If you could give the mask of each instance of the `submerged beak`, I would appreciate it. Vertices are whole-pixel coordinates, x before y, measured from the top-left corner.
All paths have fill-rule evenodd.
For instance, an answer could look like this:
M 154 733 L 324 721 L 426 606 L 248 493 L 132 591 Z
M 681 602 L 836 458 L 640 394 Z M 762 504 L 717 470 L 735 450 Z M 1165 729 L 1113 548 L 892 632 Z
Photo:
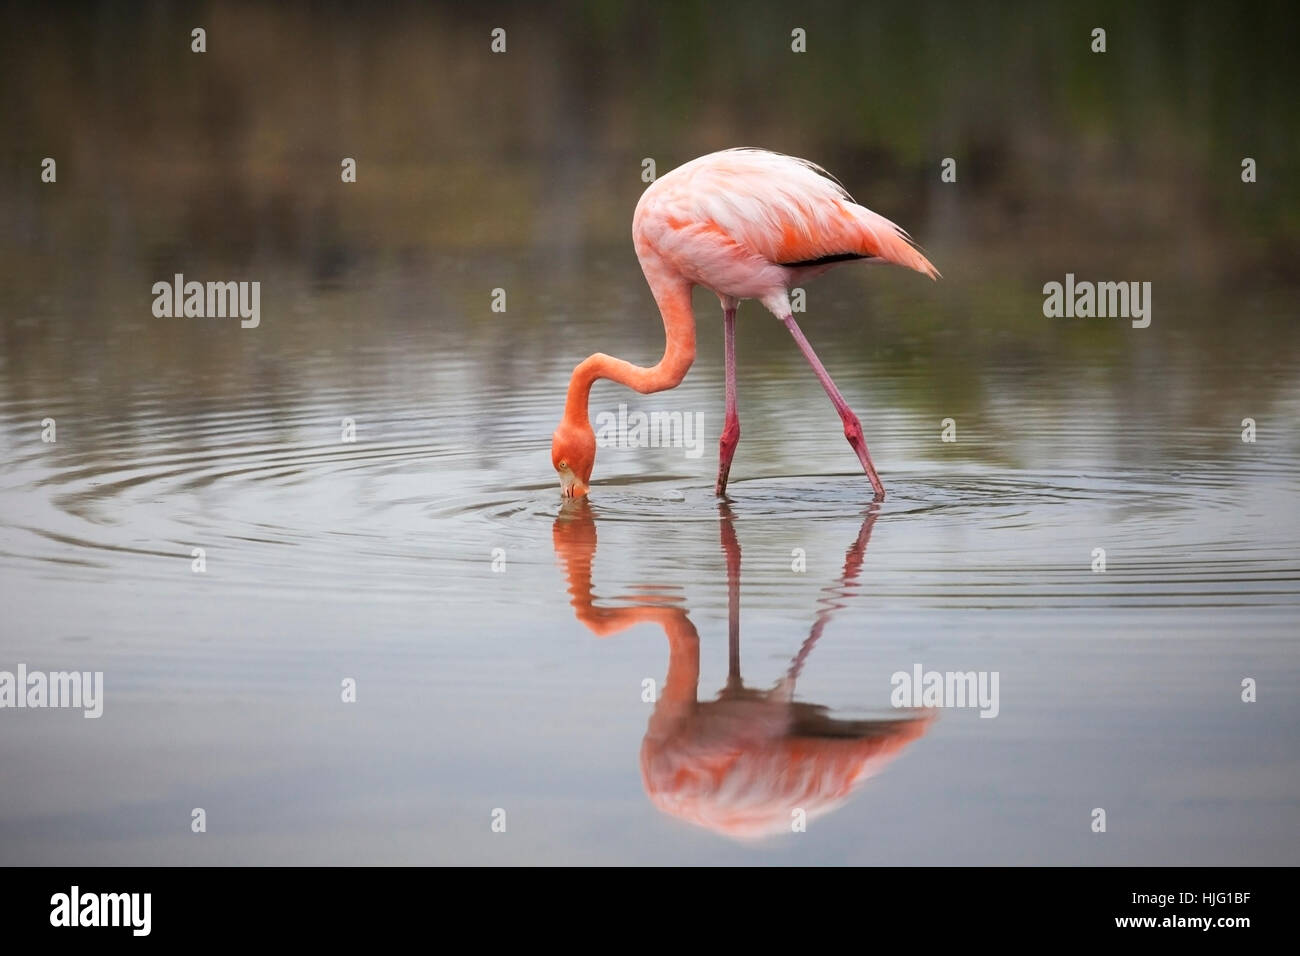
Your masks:
M 558 471 L 560 478 L 563 498 L 576 498 L 585 496 L 588 492 L 588 488 L 568 467 Z

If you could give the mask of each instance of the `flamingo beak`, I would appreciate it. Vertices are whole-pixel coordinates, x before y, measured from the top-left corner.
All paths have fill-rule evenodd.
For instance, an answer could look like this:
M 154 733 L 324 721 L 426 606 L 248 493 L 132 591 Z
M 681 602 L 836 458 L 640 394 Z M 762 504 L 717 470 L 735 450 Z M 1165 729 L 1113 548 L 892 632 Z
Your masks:
M 570 468 L 566 467 L 559 470 L 563 498 L 576 498 L 585 496 L 588 492 L 588 488 L 574 473 Z

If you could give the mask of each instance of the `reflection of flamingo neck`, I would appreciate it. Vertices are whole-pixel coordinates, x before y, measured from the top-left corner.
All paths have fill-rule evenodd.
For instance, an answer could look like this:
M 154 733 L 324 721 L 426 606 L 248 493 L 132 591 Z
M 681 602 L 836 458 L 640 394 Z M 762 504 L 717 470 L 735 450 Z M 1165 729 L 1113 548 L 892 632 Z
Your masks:
M 596 528 L 588 500 L 577 499 L 569 511 L 561 515 L 553 527 L 553 545 L 564 566 L 571 603 L 577 619 L 599 637 L 610 636 L 641 623 L 654 623 L 662 628 L 669 641 L 670 655 L 668 673 L 659 702 L 669 704 L 664 713 L 695 705 L 699 675 L 699 644 L 698 633 L 686 610 L 680 607 L 653 604 L 628 607 L 606 607 L 597 605 L 592 572 L 597 540 Z

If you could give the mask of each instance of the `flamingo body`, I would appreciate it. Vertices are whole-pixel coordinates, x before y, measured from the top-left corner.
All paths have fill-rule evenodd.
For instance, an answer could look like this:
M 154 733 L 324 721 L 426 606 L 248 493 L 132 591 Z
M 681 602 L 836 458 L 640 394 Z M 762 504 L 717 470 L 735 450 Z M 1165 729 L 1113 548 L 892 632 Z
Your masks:
M 633 216 L 633 234 L 637 254 L 646 272 L 666 269 L 725 298 L 758 300 L 781 319 L 787 312 L 785 297 L 789 289 L 841 262 L 859 259 L 892 261 L 937 278 L 938 273 L 896 224 L 854 202 L 842 187 L 809 161 L 761 150 L 741 148 L 706 155 L 673 170 L 646 188 Z
M 845 261 L 871 261 L 898 264 L 938 279 L 939 274 L 898 225 L 854 202 L 845 190 L 814 163 L 764 150 L 743 148 L 708 154 L 669 172 L 646 189 L 634 213 L 633 236 L 637 256 L 663 317 L 666 339 L 664 356 L 656 365 L 644 368 L 599 352 L 578 365 L 570 381 L 564 417 L 553 438 L 552 459 L 566 497 L 586 495 L 595 456 L 595 440 L 588 416 L 590 386 L 599 378 L 614 380 L 645 394 L 677 386 L 695 359 L 695 323 L 690 294 L 695 285 L 705 286 L 719 296 L 724 312 L 726 371 L 726 420 L 721 437 L 717 494 L 724 494 L 739 433 L 735 376 L 735 314 L 740 299 L 756 299 L 787 325 L 842 418 L 846 435 L 880 499 L 885 493 L 866 449 L 859 423 L 793 319 L 788 290 Z

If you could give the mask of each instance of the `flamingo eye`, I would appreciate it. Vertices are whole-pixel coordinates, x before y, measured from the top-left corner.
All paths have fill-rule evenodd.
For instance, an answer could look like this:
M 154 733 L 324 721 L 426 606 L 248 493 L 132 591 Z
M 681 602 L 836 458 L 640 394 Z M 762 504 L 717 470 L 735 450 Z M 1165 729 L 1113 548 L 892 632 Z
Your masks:
M 562 470 L 568 469 L 568 464 L 566 460 L 562 460 L 558 467 Z

